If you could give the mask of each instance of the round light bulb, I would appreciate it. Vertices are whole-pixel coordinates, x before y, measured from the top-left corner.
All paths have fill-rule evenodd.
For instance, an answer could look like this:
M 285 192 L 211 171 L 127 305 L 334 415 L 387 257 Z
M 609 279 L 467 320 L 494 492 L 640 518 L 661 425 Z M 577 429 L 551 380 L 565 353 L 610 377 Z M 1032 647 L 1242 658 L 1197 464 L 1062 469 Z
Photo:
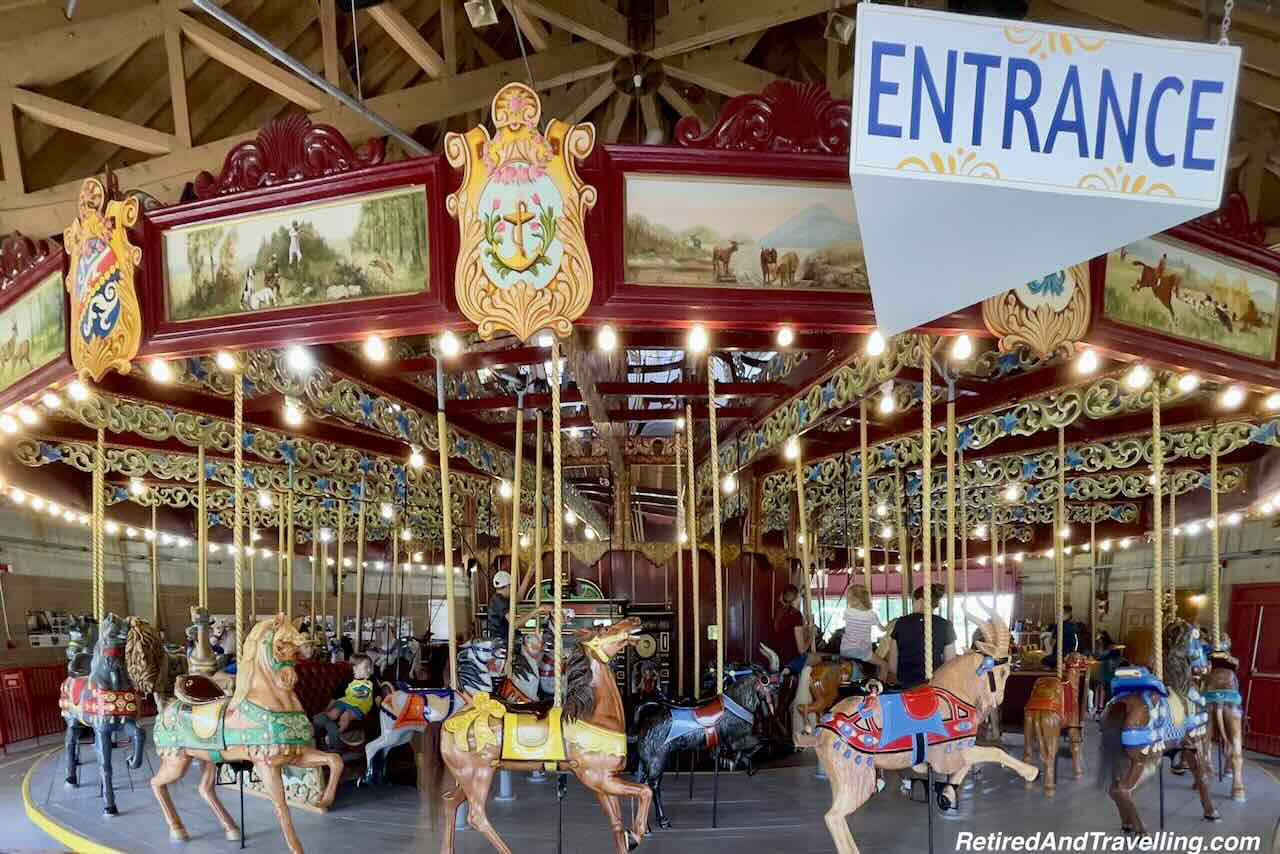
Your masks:
M 288 366 L 296 373 L 304 373 L 308 371 L 313 367 L 314 362 L 310 352 L 300 345 L 294 345 L 289 347 L 286 353 L 286 358 Z
M 30 426 L 36 424 L 39 420 L 39 416 L 35 409 L 28 405 L 24 405 L 18 408 L 18 418 L 24 424 Z
M 1227 525 L 1232 526 L 1238 525 L 1242 520 L 1242 515 L 1238 512 L 1231 512 L 1226 518 Z
M 887 524 L 881 527 L 880 533 L 881 537 L 885 539 L 889 539 L 893 536 L 894 530 L 892 526 Z
M 685 426 L 685 420 L 683 416 L 676 418 L 675 423 L 675 430 L 683 430 Z
M 420 448 L 414 445 L 411 449 L 409 460 L 411 467 L 415 469 L 422 469 L 425 465 L 425 457 Z
M 697 353 L 702 353 L 707 349 L 709 342 L 708 334 L 705 328 L 701 324 L 697 324 L 689 331 L 687 341 L 687 347 L 690 352 Z
M 146 490 L 145 484 L 142 478 L 136 476 L 131 478 L 130 483 L 130 493 L 135 496 L 140 496 L 144 494 Z
M 886 392 L 881 395 L 878 405 L 879 412 L 883 414 L 891 414 L 895 408 L 895 402 L 891 392 Z
M 952 358 L 961 361 L 966 360 L 971 357 L 973 350 L 973 346 L 972 339 L 967 334 L 963 334 L 956 337 L 951 349 Z
M 889 509 L 886 502 L 881 501 L 876 505 L 875 512 L 878 517 L 885 517 L 888 513 Z
M 1132 367 L 1125 377 L 1125 384 L 1132 390 L 1140 390 L 1146 387 L 1151 379 L 1151 370 L 1144 365 L 1140 363 Z
M 0 430 L 6 433 L 12 434 L 17 432 L 19 428 L 18 422 L 11 414 L 0 415 Z
M 272 497 L 270 492 L 266 490 L 259 490 L 258 495 L 258 504 L 260 508 L 270 508 L 272 505 Z
M 68 385 L 67 390 L 68 394 L 74 401 L 81 402 L 87 399 L 89 395 L 89 390 L 81 381 L 75 380 Z
M 737 488 L 737 476 L 731 473 L 724 476 L 722 480 L 722 489 L 725 494 L 731 494 L 735 492 Z
M 776 340 L 779 347 L 786 348 L 791 347 L 794 342 L 795 338 L 794 332 L 790 326 L 783 326 L 777 331 Z
M 1220 402 L 1222 407 L 1228 409 L 1233 409 L 1239 407 L 1243 402 L 1245 398 L 1245 390 L 1239 385 L 1231 385 L 1223 391 L 1220 397 Z
M 393 515 L 393 509 L 390 503 L 385 502 L 381 504 L 380 511 L 380 515 L 385 519 L 391 519 Z
M 439 348 L 442 355 L 446 358 L 451 358 L 457 356 L 461 350 L 461 343 L 457 336 L 451 331 L 446 330 L 438 339 Z
M 405 528 L 401 533 L 401 539 L 407 542 L 412 541 L 413 537 L 413 531 L 409 528 Z
M 512 498 L 512 484 L 507 480 L 504 479 L 500 481 L 499 490 L 500 497 L 505 500 Z
M 1004 491 L 1004 496 L 1005 500 L 1011 503 L 1016 502 L 1021 498 L 1021 486 L 1015 483 L 1010 483 Z
M 228 351 L 220 351 L 216 354 L 215 361 L 218 368 L 225 372 L 231 372 L 236 370 L 237 366 L 237 361 Z
M 285 423 L 290 426 L 301 426 L 304 421 L 304 416 L 302 408 L 298 402 L 291 398 L 286 398 L 283 416 Z
M 601 326 L 597 333 L 596 340 L 597 348 L 602 352 L 609 353 L 616 349 L 618 341 L 616 332 L 611 325 L 607 324 Z
M 56 409 L 60 407 L 62 403 L 61 398 L 56 394 L 52 392 L 45 392 L 41 399 L 42 404 L 49 409 Z M 1279 400 L 1280 395 L 1275 395 Z
M 387 357 L 387 349 L 385 343 L 381 337 L 375 335 L 366 339 L 363 346 L 363 350 L 365 357 L 371 361 L 378 362 L 383 362 Z
M 797 437 L 792 436 L 788 439 L 784 447 L 785 458 L 792 461 L 799 459 L 800 453 L 800 448 Z
M 1200 385 L 1200 379 L 1197 374 L 1190 372 L 1179 377 L 1177 385 L 1180 392 L 1185 393 L 1189 393 L 1195 390 Z
M 173 378 L 173 372 L 171 367 L 168 362 L 160 359 L 152 359 L 148 365 L 148 374 L 153 381 L 162 384 L 171 382 Z
M 1096 351 L 1091 349 L 1083 349 L 1076 358 L 1076 372 L 1082 375 L 1088 375 L 1094 373 L 1098 367 L 1099 359 Z
M 530 546 L 530 537 L 526 534 L 521 534 L 519 539 L 519 543 L 522 548 L 526 548 Z
M 584 531 L 584 535 L 587 540 L 594 540 L 596 535 L 594 529 L 587 527 Z
M 886 348 L 886 339 L 878 329 L 874 329 L 869 335 L 865 344 L 865 355 L 875 357 L 881 355 Z
M 1264 404 L 1265 408 L 1269 411 L 1275 411 L 1280 409 L 1280 392 L 1273 392 L 1266 397 Z

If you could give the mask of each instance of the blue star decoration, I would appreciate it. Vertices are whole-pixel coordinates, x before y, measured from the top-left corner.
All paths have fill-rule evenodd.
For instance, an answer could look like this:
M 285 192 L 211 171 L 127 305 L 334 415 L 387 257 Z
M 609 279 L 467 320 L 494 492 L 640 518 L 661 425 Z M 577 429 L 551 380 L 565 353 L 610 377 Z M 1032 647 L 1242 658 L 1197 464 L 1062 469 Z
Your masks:
M 821 470 L 820 466 L 814 465 L 815 466 L 808 467 L 806 473 L 806 480 L 810 482 L 819 482 L 821 479 Z
M 959 442 L 960 450 L 968 450 L 971 446 L 974 436 L 974 431 L 970 426 L 966 426 L 959 432 Z
M 821 388 L 821 400 L 824 406 L 829 406 L 835 400 L 836 394 L 835 385 L 834 381 L 830 381 Z
M 1039 499 L 1042 493 L 1042 489 L 1036 486 L 1032 486 L 1027 489 L 1025 501 L 1029 502 L 1033 502 Z
M 1019 360 L 1016 352 L 1012 352 L 1001 355 L 997 362 L 997 377 L 1003 377 L 1016 371 L 1019 366 Z
M 802 400 L 798 402 L 797 413 L 798 422 L 801 426 L 809 422 L 810 409 L 807 400 Z
M 330 479 L 324 478 L 318 478 L 315 483 L 316 490 L 322 492 L 328 492 L 333 488 L 333 483 Z
M 255 488 L 255 478 L 253 472 L 249 470 L 244 470 L 242 473 L 242 481 L 244 486 L 250 488 Z
M 912 496 L 920 494 L 922 486 L 922 475 L 913 472 L 908 474 L 906 484 L 906 494 Z
M 861 456 L 852 456 L 849 468 L 850 477 L 858 477 L 861 473 Z
M 1074 450 L 1068 449 L 1064 456 L 1064 460 L 1068 469 L 1074 470 L 1084 466 L 1084 458 L 1078 451 Z
M 1014 412 L 1006 412 L 1000 419 L 1000 428 L 1002 433 L 1006 435 L 1011 435 L 1016 429 L 1018 425 L 1018 418 Z
M 362 456 L 359 461 L 358 467 L 362 474 L 367 475 L 373 471 L 374 467 L 374 463 L 370 458 Z
M 187 370 L 196 380 L 203 382 L 209 377 L 209 373 L 205 368 L 201 359 L 197 358 L 188 358 L 185 360 Z
M 1209 474 L 1201 474 L 1199 480 L 1199 486 L 1204 488 L 1208 488 L 1211 484 L 1211 480 Z
M 1022 479 L 1027 480 L 1034 478 L 1039 467 L 1038 462 L 1033 458 L 1023 458 L 1021 463 L 1022 473 Z
M 1066 482 L 1065 489 L 1065 493 L 1068 498 L 1074 498 L 1079 494 L 1080 488 L 1077 481 L 1072 481 Z
M 1256 444 L 1275 444 L 1278 433 L 1278 426 L 1280 422 L 1274 420 L 1251 429 L 1249 438 L 1250 442 Z
M 296 447 L 292 442 L 284 441 L 279 444 L 279 450 L 281 455 L 290 466 L 298 465 L 298 456 Z
M 366 394 L 361 393 L 358 402 L 358 406 L 361 416 L 362 422 L 368 422 L 372 420 L 375 407 L 375 399 Z
M 205 463 L 205 476 L 206 480 L 211 480 L 215 479 L 217 472 L 217 463 Z
M 123 501 L 128 500 L 129 494 L 126 489 L 117 486 L 113 488 L 111 496 L 111 503 L 117 503 Z
M 39 458 L 46 463 L 51 462 L 60 462 L 63 458 L 63 454 L 57 447 L 41 442 L 38 447 Z
M 242 448 L 245 450 L 252 450 L 256 434 L 252 432 L 246 431 L 242 438 Z

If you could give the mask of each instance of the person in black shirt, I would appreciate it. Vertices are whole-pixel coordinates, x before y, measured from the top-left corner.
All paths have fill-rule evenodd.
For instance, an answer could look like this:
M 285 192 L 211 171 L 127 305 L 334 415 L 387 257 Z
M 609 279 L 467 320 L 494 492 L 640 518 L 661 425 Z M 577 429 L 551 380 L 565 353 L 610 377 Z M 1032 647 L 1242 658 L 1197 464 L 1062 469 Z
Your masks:
M 1071 605 L 1064 605 L 1063 614 L 1063 649 L 1067 656 L 1079 651 L 1080 640 L 1079 633 L 1079 624 L 1074 621 Z M 1043 659 L 1042 668 L 1056 671 L 1058 652 L 1056 649 Z M 1049 634 L 1052 643 L 1057 644 L 1057 628 L 1056 624 L 1050 627 Z
M 924 587 L 917 587 L 913 594 L 915 612 L 897 619 L 886 639 L 890 673 L 896 674 L 896 681 L 904 689 L 913 688 L 926 683 L 924 651 Z M 932 662 L 935 670 L 946 661 L 954 657 L 956 636 L 952 623 L 934 613 L 932 617 Z M 935 610 L 946 595 L 942 585 L 931 585 L 932 604 Z

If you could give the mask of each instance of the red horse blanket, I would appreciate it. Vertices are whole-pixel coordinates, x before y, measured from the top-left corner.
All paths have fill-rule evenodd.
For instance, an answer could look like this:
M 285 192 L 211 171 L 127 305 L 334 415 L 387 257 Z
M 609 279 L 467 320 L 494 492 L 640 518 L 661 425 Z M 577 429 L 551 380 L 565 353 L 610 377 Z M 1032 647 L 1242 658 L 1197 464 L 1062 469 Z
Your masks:
M 836 735 L 849 748 L 863 754 L 875 754 L 913 751 L 913 764 L 923 763 L 927 747 L 975 737 L 979 718 L 976 707 L 944 689 L 926 685 L 904 692 L 866 697 L 850 714 L 836 712 L 819 726 Z
M 139 716 L 142 698 L 136 691 L 113 691 L 94 687 L 90 683 L 90 677 L 71 677 L 63 681 L 60 695 L 59 706 L 64 715 L 74 714 L 83 719 L 89 719 L 109 717 L 122 718 L 135 718 Z

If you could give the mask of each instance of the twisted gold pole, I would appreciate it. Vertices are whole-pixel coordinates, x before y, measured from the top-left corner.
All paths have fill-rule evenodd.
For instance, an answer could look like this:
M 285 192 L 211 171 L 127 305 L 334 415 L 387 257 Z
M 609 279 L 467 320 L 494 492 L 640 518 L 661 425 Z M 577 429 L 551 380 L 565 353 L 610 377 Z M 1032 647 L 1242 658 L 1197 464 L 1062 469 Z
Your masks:
M 794 479 L 797 492 L 797 502 L 799 551 L 802 568 L 806 629 L 809 633 L 808 651 L 812 653 L 815 649 L 815 633 L 810 630 L 814 623 L 810 571 L 810 562 L 811 548 L 807 523 L 807 512 L 804 488 L 803 465 L 798 454 L 794 462 Z
M 1096 575 L 1097 560 L 1096 523 L 1096 513 L 1094 505 L 1089 505 L 1090 519 L 1090 578 L 1089 585 L 1090 607 L 1089 612 L 1090 644 L 1089 648 L 1092 652 L 1097 650 L 1097 616 Z
M 340 645 L 343 634 L 343 615 L 344 578 L 345 572 L 344 562 L 345 552 L 345 503 L 342 499 L 337 502 L 337 540 L 335 565 L 336 587 L 335 618 L 335 630 L 336 638 Z M 427 606 L 428 619 L 430 612 L 430 606 L 428 601 Z
M 319 520 L 319 501 L 313 508 L 311 528 L 312 552 L 311 556 L 310 593 L 310 605 L 309 609 L 310 621 L 310 637 L 314 640 L 316 636 L 317 626 L 317 591 L 319 576 L 319 568 L 320 556 L 319 547 L 320 539 Z
M 92 535 L 92 561 L 94 577 L 96 581 L 94 609 L 97 620 L 100 624 L 105 615 L 105 553 L 104 544 L 105 510 L 105 431 L 100 426 L 97 431 L 94 470 L 94 499 L 96 511 Z
M 1063 426 L 1058 426 L 1057 459 L 1058 487 L 1057 508 L 1055 524 L 1055 605 L 1057 626 L 1055 652 L 1057 677 L 1060 681 L 1064 672 L 1064 618 L 1066 563 L 1064 528 L 1066 523 L 1065 486 L 1065 435 Z
M 863 556 L 862 560 L 865 586 L 869 598 L 872 592 L 870 496 L 869 491 L 869 460 L 867 443 L 868 437 L 867 412 L 867 402 L 865 396 L 860 402 L 859 414 L 860 422 L 860 495 Z
M 969 535 L 967 505 L 963 480 L 964 472 L 963 450 L 959 454 L 958 466 L 960 482 L 959 486 L 960 544 L 960 558 L 962 570 L 961 582 L 964 607 L 960 610 L 963 624 L 963 637 L 968 643 L 969 579 L 968 544 Z
M 560 346 L 558 338 L 553 338 L 551 350 L 551 370 L 550 383 L 552 414 L 552 453 L 553 465 L 552 474 L 553 492 L 552 513 L 553 555 L 554 639 L 554 701 L 557 708 L 563 706 L 563 640 L 562 636 L 563 616 L 563 530 L 564 518 L 562 484 L 561 397 L 560 383 L 561 379 Z
M 157 630 L 161 630 L 158 555 L 159 533 L 157 527 L 157 516 L 158 502 L 153 495 L 151 506 L 151 539 L 150 558 L 152 605 L 152 622 Z
M 1210 516 L 1214 523 L 1210 527 L 1211 559 L 1211 593 L 1213 644 L 1216 650 L 1222 644 L 1221 623 L 1221 565 L 1219 527 L 1218 451 L 1215 431 L 1211 433 L 1210 446 Z
M 199 607 L 207 608 L 208 585 L 207 581 L 208 565 L 207 557 L 208 551 L 208 520 L 205 451 L 202 443 L 197 450 L 197 466 L 198 470 L 197 489 L 197 576 L 197 602 Z
M 442 386 L 438 391 L 437 423 L 442 501 L 441 505 L 445 575 L 446 606 L 448 613 L 449 639 L 449 664 L 450 686 L 454 691 L 458 691 L 457 654 L 457 636 L 455 595 L 455 577 L 452 547 L 452 515 L 451 486 L 449 478 L 449 432 L 444 407 L 444 390 Z M 397 624 L 396 631 L 398 636 L 400 628 Z
M 704 635 L 700 623 L 699 531 L 697 514 L 698 496 L 693 450 L 693 421 L 691 404 L 686 403 L 686 420 L 688 440 L 686 447 L 690 494 L 688 503 L 688 521 L 687 526 L 691 555 L 691 576 L 693 647 L 693 695 L 696 699 L 701 696 L 701 654 Z M 713 491 L 719 486 L 713 483 Z
M 366 507 L 367 503 L 363 480 L 357 522 L 356 570 L 355 620 L 356 634 L 353 647 L 357 653 L 363 651 L 363 616 L 365 572 Z
M 284 496 L 280 494 L 277 498 L 277 543 L 278 547 L 277 556 L 277 613 L 285 613 L 285 563 L 286 559 L 285 548 L 285 501 Z
M 285 549 L 287 554 L 286 565 L 286 585 L 285 589 L 286 603 L 286 612 L 288 619 L 292 620 L 294 612 L 295 560 L 295 554 L 296 534 L 294 512 L 294 498 L 292 490 L 292 474 L 290 480 L 290 490 L 286 497 L 288 510 L 285 524 L 286 528 Z
M 932 530 L 932 444 L 933 440 L 932 419 L 932 341 L 930 336 L 926 335 L 921 337 L 923 382 L 922 419 L 922 534 L 925 539 L 925 546 L 922 550 L 922 573 L 925 680 L 931 680 L 933 675 L 933 640 L 931 575 L 932 549 L 929 542 Z
M 898 535 L 898 550 L 900 565 L 901 598 L 903 609 L 903 615 L 909 614 L 912 606 L 911 589 L 911 556 L 908 546 L 908 534 L 905 522 L 903 506 L 905 499 L 902 481 L 902 467 L 895 464 L 894 476 L 895 480 L 895 524 Z
M 535 503 L 534 510 L 535 530 L 533 556 L 533 561 L 535 576 L 534 586 L 535 594 L 535 606 L 540 608 L 542 601 L 543 567 L 543 523 L 544 511 L 543 478 L 543 414 L 538 410 L 535 417 L 536 433 L 535 470 Z
M 1178 563 L 1177 554 L 1177 538 L 1174 533 L 1176 526 L 1176 477 L 1171 477 L 1170 486 L 1168 527 L 1169 531 L 1169 548 L 1170 552 L 1169 559 L 1169 594 L 1176 614 L 1177 568 Z
M 723 588 L 721 542 L 720 499 L 720 483 L 714 370 L 710 353 L 708 353 L 707 366 L 708 392 L 708 407 L 712 485 L 712 524 L 714 552 L 714 578 L 716 602 L 716 684 L 718 692 L 723 684 L 724 654 Z M 808 591 L 808 566 L 804 570 L 805 585 Z M 811 612 L 807 617 L 812 618 Z
M 955 491 L 956 469 L 956 439 L 955 402 L 949 389 L 947 405 L 946 450 L 946 515 L 947 519 L 946 548 L 946 575 L 947 619 L 954 624 L 955 620 L 955 604 L 956 522 Z
M 684 687 L 684 634 L 683 630 L 684 620 L 684 590 L 683 545 L 681 535 L 685 529 L 683 485 L 682 434 L 678 429 L 675 435 L 675 472 L 677 507 L 676 528 L 677 593 L 676 600 L 676 632 L 677 646 L 676 669 L 676 688 L 674 695 L 679 697 Z
M 520 565 L 519 542 L 521 519 L 521 481 L 523 454 L 523 393 L 521 393 L 517 410 L 515 442 L 515 464 L 513 480 L 512 516 L 510 536 L 510 559 L 511 565 L 510 596 L 507 645 L 508 652 L 504 667 L 504 673 L 509 679 L 514 658 L 516 627 L 516 619 L 519 603 L 516 598 L 520 589 Z
M 1164 619 L 1163 596 L 1163 533 L 1162 507 L 1163 501 L 1163 450 L 1161 432 L 1161 412 L 1160 389 L 1162 378 L 1156 377 L 1152 384 L 1152 434 L 1153 438 L 1152 467 L 1155 482 L 1152 489 L 1154 538 L 1153 543 L 1153 665 L 1152 669 L 1157 679 L 1163 679 L 1163 625 Z
M 233 373 L 231 378 L 233 382 L 233 426 L 234 438 L 233 457 L 234 497 L 233 520 L 233 580 L 235 603 L 236 655 L 239 660 L 245 635 L 245 614 L 243 594 L 243 527 L 244 523 L 243 492 L 243 421 L 244 387 L 243 378 L 237 373 Z

